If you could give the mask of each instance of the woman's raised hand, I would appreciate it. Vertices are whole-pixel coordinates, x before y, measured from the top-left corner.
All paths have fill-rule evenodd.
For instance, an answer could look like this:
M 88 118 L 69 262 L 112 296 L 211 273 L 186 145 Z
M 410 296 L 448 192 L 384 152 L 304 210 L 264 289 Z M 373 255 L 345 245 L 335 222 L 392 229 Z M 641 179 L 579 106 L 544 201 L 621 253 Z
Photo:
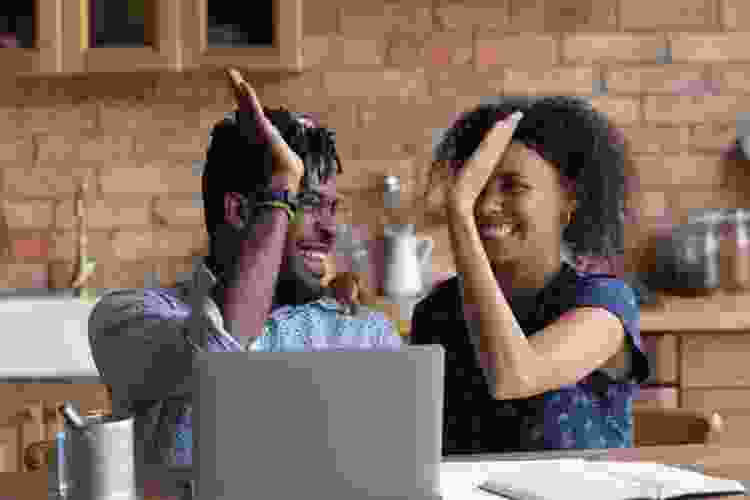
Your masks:
M 274 182 L 278 180 L 285 184 L 285 188 L 297 194 L 304 174 L 304 163 L 300 158 L 289 146 L 276 128 L 264 114 L 260 103 L 254 90 L 236 69 L 228 68 L 227 72 L 240 113 L 247 113 L 251 119 L 248 121 L 254 124 L 256 128 L 255 132 L 262 140 L 270 144 L 274 161 L 272 171 Z

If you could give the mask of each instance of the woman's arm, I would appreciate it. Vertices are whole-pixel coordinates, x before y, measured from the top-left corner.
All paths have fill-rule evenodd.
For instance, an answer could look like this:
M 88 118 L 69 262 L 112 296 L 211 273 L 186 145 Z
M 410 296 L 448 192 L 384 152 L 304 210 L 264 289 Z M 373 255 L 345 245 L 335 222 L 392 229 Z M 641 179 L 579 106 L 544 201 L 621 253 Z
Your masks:
M 490 383 L 496 399 L 510 399 L 525 398 L 577 382 L 604 363 L 624 347 L 625 339 L 623 326 L 616 316 L 601 308 L 578 308 L 527 339 L 497 283 L 481 241 L 473 216 L 461 211 L 449 210 L 449 230 L 458 272 L 463 276 L 464 294 L 464 309 L 468 321 L 475 324 L 479 333 L 480 358 L 484 359 L 492 376 Z

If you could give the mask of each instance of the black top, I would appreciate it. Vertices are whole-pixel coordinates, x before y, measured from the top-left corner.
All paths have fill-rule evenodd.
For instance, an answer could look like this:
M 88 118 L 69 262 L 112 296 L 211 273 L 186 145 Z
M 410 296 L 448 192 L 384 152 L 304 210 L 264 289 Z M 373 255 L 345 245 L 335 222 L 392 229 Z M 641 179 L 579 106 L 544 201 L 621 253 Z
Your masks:
M 638 384 L 648 377 L 648 363 L 642 351 L 638 320 L 638 307 L 632 290 L 622 281 L 610 275 L 580 273 L 564 262 L 560 271 L 523 309 L 517 305 L 512 309 L 523 331 L 529 336 L 544 328 L 573 307 L 592 306 L 603 307 L 617 316 L 623 323 L 631 353 L 630 373 L 621 375 L 619 380 L 602 370 L 597 370 L 576 384 L 525 399 L 501 401 L 494 399 L 480 366 L 464 317 L 460 281 L 458 276 L 445 281 L 416 306 L 412 319 L 411 344 L 441 344 L 446 350 L 445 383 L 445 406 L 443 418 L 443 454 L 472 453 L 495 453 L 551 449 L 632 447 L 632 394 Z

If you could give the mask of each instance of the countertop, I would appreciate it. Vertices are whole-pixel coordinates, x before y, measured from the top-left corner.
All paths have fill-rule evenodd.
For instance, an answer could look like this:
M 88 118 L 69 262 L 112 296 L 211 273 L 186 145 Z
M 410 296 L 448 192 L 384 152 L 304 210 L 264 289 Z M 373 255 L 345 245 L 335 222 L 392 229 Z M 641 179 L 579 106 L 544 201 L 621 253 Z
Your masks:
M 654 461 L 667 464 L 680 465 L 690 465 L 692 469 L 697 469 L 708 475 L 738 480 L 748 486 L 747 481 L 750 477 L 750 464 L 747 459 L 750 454 L 750 448 L 700 445 L 683 445 L 679 446 L 661 446 L 625 449 L 572 451 L 566 452 L 550 452 L 496 455 L 480 455 L 452 456 L 444 458 L 446 462 L 486 460 L 514 460 L 547 459 L 569 457 L 586 457 L 590 459 L 633 461 Z M 46 472 L 14 472 L 12 473 L 0 473 L 0 498 L 48 499 Z M 174 494 L 174 487 L 166 486 L 177 479 L 190 477 L 184 473 L 170 474 L 166 480 L 163 471 L 154 476 L 152 471 L 145 475 L 165 484 L 157 486 L 159 493 L 144 495 L 146 500 L 167 500 L 169 493 Z M 729 497 L 704 497 L 708 500 L 723 498 L 742 500 L 750 500 L 749 495 L 734 495 Z

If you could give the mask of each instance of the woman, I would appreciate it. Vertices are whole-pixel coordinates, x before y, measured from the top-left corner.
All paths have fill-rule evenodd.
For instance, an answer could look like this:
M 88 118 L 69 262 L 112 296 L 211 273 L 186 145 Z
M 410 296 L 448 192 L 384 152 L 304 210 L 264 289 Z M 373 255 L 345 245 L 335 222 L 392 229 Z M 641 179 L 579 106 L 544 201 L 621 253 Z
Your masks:
M 641 348 L 638 309 L 633 291 L 614 275 L 579 272 L 561 257 L 564 244 L 575 257 L 611 259 L 621 255 L 626 153 L 623 140 L 605 118 L 583 100 L 555 96 L 532 102 L 510 102 L 477 108 L 464 114 L 448 131 L 437 150 L 430 175 L 444 195 L 452 246 L 458 275 L 440 285 L 414 309 L 411 334 L 413 344 L 441 344 L 446 350 L 444 429 L 444 454 L 622 447 L 632 447 L 632 397 L 637 385 L 648 377 L 649 367 Z M 510 115 L 521 110 L 521 118 Z

